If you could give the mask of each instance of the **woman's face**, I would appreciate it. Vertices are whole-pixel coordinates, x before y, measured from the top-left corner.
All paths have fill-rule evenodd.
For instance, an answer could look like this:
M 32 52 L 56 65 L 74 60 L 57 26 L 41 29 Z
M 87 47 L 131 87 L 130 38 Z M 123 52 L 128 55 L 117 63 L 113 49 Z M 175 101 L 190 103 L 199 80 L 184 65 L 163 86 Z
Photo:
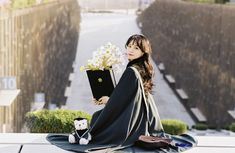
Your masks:
M 131 61 L 140 57 L 144 55 L 142 54 L 144 54 L 141 50 L 136 44 L 137 43 L 130 42 L 127 47 L 127 56 L 129 61 Z

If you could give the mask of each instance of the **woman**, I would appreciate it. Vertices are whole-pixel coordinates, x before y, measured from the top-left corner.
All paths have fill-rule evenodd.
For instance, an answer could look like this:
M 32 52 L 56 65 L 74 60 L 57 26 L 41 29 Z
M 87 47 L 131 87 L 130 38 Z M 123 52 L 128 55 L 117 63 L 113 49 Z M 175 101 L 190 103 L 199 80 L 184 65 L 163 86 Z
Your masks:
M 151 94 L 153 86 L 153 67 L 150 61 L 151 47 L 149 40 L 144 35 L 132 35 L 127 41 L 125 46 L 127 50 L 127 54 L 129 62 L 121 78 L 110 97 L 105 96 L 94 102 L 99 105 L 104 104 L 106 105 L 102 110 L 98 111 L 93 114 L 89 131 L 92 137 L 88 145 L 68 144 L 68 136 L 54 135 L 47 137 L 50 142 L 66 150 L 80 152 L 89 152 L 98 150 L 104 152 L 110 152 L 122 149 L 128 152 L 150 152 L 134 146 L 133 145 L 140 135 L 149 135 L 156 136 L 160 135 L 169 136 L 163 132 L 163 129 L 155 103 Z M 186 135 L 184 136 L 172 136 L 175 142 L 186 142 L 193 145 L 197 142 L 191 137 Z M 187 149 L 180 147 L 168 148 L 167 150 L 157 149 L 153 152 L 163 153 L 161 152 L 179 152 Z
M 151 95 L 153 86 L 153 67 L 150 61 L 151 50 L 151 46 L 149 40 L 145 36 L 141 35 L 132 35 L 127 41 L 125 46 L 127 50 L 127 54 L 129 62 L 119 82 L 110 97 L 102 97 L 97 101 L 94 102 L 99 105 L 102 104 L 106 104 L 103 109 L 94 113 L 92 117 L 91 124 L 91 133 L 92 137 L 91 144 L 100 144 L 131 145 L 137 140 L 140 135 L 156 135 L 160 134 L 163 130 L 155 103 Z M 141 77 L 140 79 L 134 70 L 137 70 Z M 141 87 L 141 80 L 143 83 L 143 90 Z

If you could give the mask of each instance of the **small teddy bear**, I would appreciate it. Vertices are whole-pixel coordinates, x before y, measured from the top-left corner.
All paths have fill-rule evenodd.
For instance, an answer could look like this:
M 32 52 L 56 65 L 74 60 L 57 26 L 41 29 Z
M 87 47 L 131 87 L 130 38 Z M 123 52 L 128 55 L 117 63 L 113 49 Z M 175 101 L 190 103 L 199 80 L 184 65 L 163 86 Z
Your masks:
M 90 135 L 88 127 L 88 123 L 87 119 L 81 118 L 78 118 L 74 119 L 74 121 L 75 131 L 71 134 L 69 135 L 68 139 L 69 143 L 78 143 L 82 145 L 84 145 L 88 144 L 91 139 L 91 135 Z

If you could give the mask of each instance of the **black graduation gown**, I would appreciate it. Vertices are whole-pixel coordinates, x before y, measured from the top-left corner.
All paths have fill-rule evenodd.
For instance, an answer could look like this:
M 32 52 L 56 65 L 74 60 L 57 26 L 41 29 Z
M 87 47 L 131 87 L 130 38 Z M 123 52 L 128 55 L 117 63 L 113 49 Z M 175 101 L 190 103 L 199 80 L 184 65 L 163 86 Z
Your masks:
M 106 152 L 106 151 L 110 152 L 118 149 L 120 145 L 124 147 L 122 152 L 134 152 L 136 151 L 145 152 L 145 150 L 138 148 L 134 147 L 127 147 L 133 145 L 140 135 L 161 135 L 163 129 L 160 120 L 157 108 L 151 94 L 148 94 L 147 105 L 144 101 L 143 94 L 141 87 L 140 81 L 134 71 L 129 67 L 127 67 L 114 90 L 104 108 L 94 113 L 92 117 L 91 124 L 90 132 L 92 139 L 88 145 L 68 144 L 66 135 L 50 135 L 47 137 L 50 142 L 66 150 L 74 151 L 79 152 L 89 152 L 102 149 Z M 192 144 L 193 147 L 196 143 L 196 142 L 193 138 L 187 135 L 182 136 L 170 136 L 177 142 L 186 142 Z M 188 149 L 186 148 L 180 148 L 176 149 L 170 149 L 166 150 L 158 149 L 150 152 L 164 153 L 162 152 L 178 152 Z
M 101 110 L 94 113 L 92 117 L 91 124 L 91 133 L 92 139 L 91 144 L 121 144 L 128 145 L 133 143 L 137 140 L 140 135 L 156 135 L 162 131 L 162 127 L 158 113 L 155 104 L 151 96 L 147 99 L 148 105 L 148 110 L 146 107 L 143 96 L 143 92 L 140 85 L 140 81 L 133 70 L 129 66 L 124 72 L 119 82 L 115 88 L 108 101 L 105 107 Z M 148 126 L 149 122 L 147 119 L 147 113 L 149 113 L 151 127 Z

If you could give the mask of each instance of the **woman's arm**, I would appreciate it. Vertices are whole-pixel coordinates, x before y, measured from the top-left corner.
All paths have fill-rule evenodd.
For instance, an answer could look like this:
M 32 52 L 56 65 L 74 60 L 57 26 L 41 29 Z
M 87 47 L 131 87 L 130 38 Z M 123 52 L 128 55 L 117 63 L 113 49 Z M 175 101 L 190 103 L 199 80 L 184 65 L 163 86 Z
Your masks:
M 136 80 L 136 76 L 134 74 L 133 70 L 129 68 L 127 68 L 124 72 L 120 80 L 115 88 L 113 92 L 115 93 L 115 90 L 117 90 L 117 88 L 124 88 L 119 91 L 120 93 L 120 91 L 124 91 L 127 89 L 128 91 L 128 84 L 130 85 L 129 87 L 131 86 L 131 82 L 135 82 Z M 110 97 L 106 96 L 102 96 L 99 100 L 96 100 L 94 97 L 92 101 L 97 105 L 107 104 L 108 101 Z M 123 87 L 124 85 L 126 87 Z M 121 85 L 122 87 L 120 87 Z M 127 92 L 123 92 L 125 93 Z M 121 98 L 120 96 L 119 98 Z
M 138 80 L 136 76 L 135 77 L 135 73 L 131 68 L 127 68 L 124 72 L 120 80 L 109 98 L 105 107 L 99 116 L 99 117 L 94 125 L 93 130 L 92 132 L 97 130 L 100 128 L 105 126 L 110 121 L 111 121 L 122 113 L 132 102 L 133 101 L 138 88 Z M 111 116 L 109 115 L 112 114 Z

